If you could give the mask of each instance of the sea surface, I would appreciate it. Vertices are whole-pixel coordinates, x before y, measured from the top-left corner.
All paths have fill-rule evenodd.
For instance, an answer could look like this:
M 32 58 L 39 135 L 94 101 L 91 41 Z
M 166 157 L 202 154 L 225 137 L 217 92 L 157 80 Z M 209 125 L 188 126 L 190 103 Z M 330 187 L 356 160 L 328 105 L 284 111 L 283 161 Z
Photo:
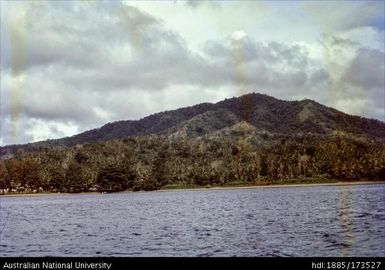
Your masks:
M 221 190 L 182 190 L 178 191 L 76 195 L 53 195 L 22 197 L 0 197 L 0 256 L 176 256 L 385 256 L 385 184 L 365 185 L 285 187 Z

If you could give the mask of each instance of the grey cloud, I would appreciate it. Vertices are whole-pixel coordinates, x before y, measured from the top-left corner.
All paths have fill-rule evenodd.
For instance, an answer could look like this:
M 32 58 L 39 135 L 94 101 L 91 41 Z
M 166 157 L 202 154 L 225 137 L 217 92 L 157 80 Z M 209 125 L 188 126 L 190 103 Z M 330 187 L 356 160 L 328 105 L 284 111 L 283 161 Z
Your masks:
M 243 39 L 235 41 L 234 40 L 221 42 L 215 41 L 207 41 L 203 49 L 207 55 L 214 58 L 222 58 L 237 57 L 237 61 L 248 62 L 254 60 L 268 64 L 275 63 L 282 63 L 286 64 L 292 68 L 303 69 L 307 67 L 308 63 L 308 54 L 306 49 L 298 45 L 289 45 L 277 42 L 271 42 L 265 45 L 248 37 L 243 38 Z
M 353 41 L 349 39 L 339 37 L 335 35 L 329 35 L 324 33 L 321 35 L 321 39 L 324 40 L 332 46 L 338 46 L 347 47 L 349 48 L 359 46 L 360 44 L 359 42 Z
M 222 85 L 231 83 L 235 65 L 247 63 L 252 70 L 253 74 L 270 73 L 274 71 L 265 68 L 272 63 L 280 63 L 284 60 L 291 69 L 306 68 L 306 56 L 298 46 L 289 46 L 278 43 L 272 43 L 266 46 L 253 40 L 247 36 L 239 40 L 227 39 L 225 46 L 215 42 L 211 44 L 216 47 L 211 53 L 218 53 L 223 59 L 208 59 L 202 58 L 190 52 L 184 40 L 176 34 L 164 28 L 162 23 L 133 7 L 103 9 L 104 5 L 78 5 L 78 11 L 66 9 L 50 4 L 43 9 L 29 9 L 28 29 L 31 33 L 28 55 L 30 64 L 35 68 L 42 66 L 45 70 L 48 65 L 51 71 L 50 75 L 66 85 L 70 85 L 74 88 L 96 91 L 137 88 L 154 91 L 164 89 L 173 84 L 187 84 L 207 86 Z M 292 76 L 294 85 L 298 84 L 298 75 L 282 75 L 276 74 L 288 82 Z M 88 17 L 81 16 L 86 8 Z M 269 74 L 267 81 L 274 81 Z M 62 72 L 57 77 L 53 72 Z M 72 19 L 64 22 L 64 18 L 68 17 Z M 128 52 L 127 45 L 131 48 Z
M 305 88 L 308 77 L 306 73 L 301 71 L 289 72 L 282 72 L 271 70 L 266 70 L 257 72 L 250 76 L 248 80 L 252 88 L 257 89 L 261 87 L 269 89 L 272 91 L 283 92 L 289 93 L 294 90 L 298 93 L 306 90 Z
M 16 118 L 12 118 L 8 115 L 0 114 L 0 132 L 1 130 L 0 136 L 3 144 L 16 144 L 25 143 L 33 141 L 33 137 L 29 134 L 25 132 L 30 125 L 29 118 L 24 115 L 20 115 L 20 116 Z
M 383 13 L 384 5 L 383 1 L 369 1 L 365 2 L 353 1 L 347 3 L 344 1 L 330 1 L 325 3 L 317 1 L 309 1 L 303 4 L 303 10 L 314 19 L 313 20 L 319 24 L 321 29 L 329 33 L 337 32 L 365 26 L 373 26 L 375 20 L 379 18 L 383 21 L 384 15 Z
M 206 42 L 203 47 L 203 51 L 209 56 L 212 57 L 216 57 L 220 58 L 227 57 L 231 54 L 230 53 L 229 49 L 219 42 L 210 40 L 212 41 L 206 41 Z
M 230 50 L 230 51 L 233 56 L 233 57 L 237 58 L 237 61 L 241 61 L 246 62 L 251 61 L 258 57 L 258 49 L 256 45 L 257 45 L 252 39 L 247 36 L 237 40 L 231 40 L 230 45 L 231 43 Z
M 350 65 L 345 72 L 341 80 L 366 89 L 376 88 L 385 89 L 384 82 L 384 61 L 385 57 L 384 52 L 377 50 L 364 48 L 360 48 L 357 53 L 356 57 L 351 61 Z
M 385 120 L 385 101 L 384 97 L 385 93 L 384 76 L 384 53 L 378 50 L 361 47 L 357 50 L 354 58 L 349 62 L 340 78 L 334 80 L 330 80 L 328 85 L 329 93 L 332 99 L 332 105 L 338 107 L 336 108 L 349 113 Z
M 1 103 L 1 114 L 5 116 L 12 115 L 24 114 L 25 116 L 39 119 L 72 121 L 85 122 L 93 122 L 97 121 L 97 118 L 90 107 L 90 103 L 94 105 L 94 101 L 89 93 L 81 93 L 76 89 L 64 88 L 59 84 L 52 82 L 50 78 L 45 79 L 41 78 L 31 80 L 31 83 L 25 82 L 22 89 L 15 89 L 13 85 L 9 82 L 7 92 L 8 92 L 7 99 L 5 94 Z M 43 87 L 45 83 L 49 87 Z
M 225 85 L 238 84 L 240 80 L 245 80 L 246 84 L 256 88 L 260 87 L 277 88 L 290 88 L 303 87 L 307 79 L 306 71 L 307 67 L 307 52 L 298 46 L 289 46 L 279 43 L 273 43 L 266 45 L 256 42 L 249 38 L 240 42 L 235 46 L 232 40 L 221 43 L 213 41 L 207 43 L 205 49 L 206 54 L 203 58 L 191 52 L 180 37 L 168 31 L 158 28 L 153 30 L 148 46 L 129 59 L 124 60 L 125 56 L 121 57 L 122 63 L 113 63 L 108 61 L 96 71 L 83 70 L 61 74 L 57 79 L 62 79 L 64 84 L 68 84 L 81 89 L 90 89 L 103 92 L 126 89 L 142 89 L 148 91 L 159 91 L 173 85 L 194 85 L 206 87 L 219 87 Z M 275 64 L 284 65 L 290 70 L 284 71 L 271 67 Z M 241 71 L 237 66 L 242 65 Z M 144 51 L 149 53 L 140 53 Z
M 203 48 L 207 58 L 207 62 L 213 67 L 209 72 L 208 80 L 216 76 L 222 76 L 222 83 L 229 83 L 235 85 L 235 87 L 246 87 L 252 89 L 257 89 L 266 88 L 278 92 L 295 90 L 298 91 L 306 91 L 305 87 L 310 75 L 307 49 L 296 45 L 292 46 L 281 43 L 275 42 L 264 44 L 255 41 L 248 37 L 244 37 L 240 40 L 208 41 Z M 319 80 L 324 79 L 319 76 Z M 233 42 L 237 42 L 236 46 Z
M 301 47 L 297 45 L 289 46 L 288 45 L 276 42 L 271 42 L 268 46 L 270 50 L 270 54 L 273 55 L 276 61 L 286 61 L 287 64 L 293 67 L 302 69 L 306 67 L 308 63 L 308 54 L 305 48 Z
M 20 68 L 24 70 L 36 66 L 61 63 L 78 68 L 93 68 L 109 60 L 105 56 L 106 47 L 115 43 L 131 45 L 137 49 L 146 48 L 147 44 L 153 45 L 152 33 L 151 28 L 156 27 L 159 21 L 133 7 L 101 2 L 97 4 L 85 3 L 77 3 L 73 6 L 59 2 L 48 2 L 44 5 L 26 5 L 25 23 L 19 22 L 18 26 L 6 24 L 9 35 L 16 33 L 15 27 L 27 32 L 27 36 L 17 39 L 25 44 L 23 46 L 11 44 L 9 51 L 19 48 L 25 48 L 26 52 L 17 51 L 13 54 L 25 54 L 26 58 Z M 11 67 L 16 64 L 16 59 L 8 58 L 5 66 Z M 67 7 L 77 7 L 76 11 Z
M 82 121 L 90 122 L 94 121 L 95 116 L 94 114 L 87 104 L 81 104 L 84 100 L 76 100 L 76 93 L 69 93 L 64 97 L 62 96 L 60 100 L 44 100 L 34 99 L 33 102 L 25 102 L 23 108 L 23 112 L 27 115 L 34 118 L 52 120 L 71 120 L 79 122 L 84 122 Z
M 311 73 L 309 80 L 309 85 L 311 86 L 315 86 L 320 83 L 326 82 L 330 77 L 329 73 L 324 69 L 319 69 Z
M 260 51 L 264 49 L 262 45 L 257 43 L 248 37 L 243 37 L 242 39 L 236 40 L 231 39 L 227 39 L 221 42 L 217 41 L 207 41 L 203 48 L 206 55 L 213 58 L 218 58 L 215 60 L 232 58 L 236 61 L 241 62 L 248 62 L 256 59 L 262 56 L 263 52 Z

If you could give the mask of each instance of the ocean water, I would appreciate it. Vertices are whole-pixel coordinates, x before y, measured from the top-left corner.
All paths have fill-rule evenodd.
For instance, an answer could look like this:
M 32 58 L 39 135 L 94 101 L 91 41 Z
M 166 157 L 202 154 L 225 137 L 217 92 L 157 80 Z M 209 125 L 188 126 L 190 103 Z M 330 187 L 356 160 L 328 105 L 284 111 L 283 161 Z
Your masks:
M 80 195 L 50 195 L 31 197 L 0 197 L 0 256 L 166 256 L 170 257 L 183 256 L 354 256 L 385 256 L 385 184 L 372 184 L 370 185 L 285 187 L 220 190 L 198 190 Z

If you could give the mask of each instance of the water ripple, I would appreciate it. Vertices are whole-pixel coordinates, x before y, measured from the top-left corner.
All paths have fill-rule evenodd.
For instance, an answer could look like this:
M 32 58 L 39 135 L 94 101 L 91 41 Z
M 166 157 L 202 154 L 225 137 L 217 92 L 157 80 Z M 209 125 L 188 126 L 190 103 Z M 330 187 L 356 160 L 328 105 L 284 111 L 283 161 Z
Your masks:
M 5 218 L 9 212 L 8 221 L 0 236 L 0 256 L 203 256 L 285 256 L 385 256 L 385 196 L 385 184 L 338 187 L 328 186 L 287 188 L 189 191 L 108 194 L 102 195 L 82 195 L 27 197 L 0 197 L 0 226 L 5 223 Z

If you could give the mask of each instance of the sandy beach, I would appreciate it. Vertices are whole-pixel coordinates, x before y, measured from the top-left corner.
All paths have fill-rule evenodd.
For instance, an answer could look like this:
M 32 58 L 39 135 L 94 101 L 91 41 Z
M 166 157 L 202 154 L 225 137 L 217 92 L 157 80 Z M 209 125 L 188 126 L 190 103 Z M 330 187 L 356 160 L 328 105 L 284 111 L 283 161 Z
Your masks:
M 385 181 L 338 181 L 340 182 L 324 183 L 295 184 L 279 184 L 261 185 L 239 186 L 221 186 L 207 187 L 185 188 L 181 188 L 163 189 L 151 191 L 136 191 L 135 193 L 162 192 L 167 192 L 190 191 L 198 191 L 221 190 L 226 190 L 249 189 L 276 188 L 288 188 L 303 187 L 326 186 L 341 186 L 362 185 L 381 184 L 385 184 Z M 25 197 L 48 196 L 57 196 L 80 195 L 103 195 L 107 193 L 99 192 L 92 192 L 70 193 L 54 193 L 34 193 L 16 194 L 12 194 L 0 195 L 0 197 Z M 117 192 L 115 193 L 132 193 L 134 192 L 130 190 L 125 191 Z
M 325 183 L 321 183 L 299 184 L 281 184 L 259 185 L 242 186 L 226 187 L 212 187 L 204 188 L 206 187 L 198 188 L 194 188 L 170 189 L 156 190 L 159 192 L 171 191 L 175 190 L 179 191 L 180 190 L 189 190 L 193 191 L 198 190 L 225 190 L 242 189 L 246 189 L 269 188 L 282 188 L 303 187 L 326 186 L 344 186 L 355 185 L 378 184 L 385 184 L 385 181 L 354 181 L 350 182 L 341 182 Z

